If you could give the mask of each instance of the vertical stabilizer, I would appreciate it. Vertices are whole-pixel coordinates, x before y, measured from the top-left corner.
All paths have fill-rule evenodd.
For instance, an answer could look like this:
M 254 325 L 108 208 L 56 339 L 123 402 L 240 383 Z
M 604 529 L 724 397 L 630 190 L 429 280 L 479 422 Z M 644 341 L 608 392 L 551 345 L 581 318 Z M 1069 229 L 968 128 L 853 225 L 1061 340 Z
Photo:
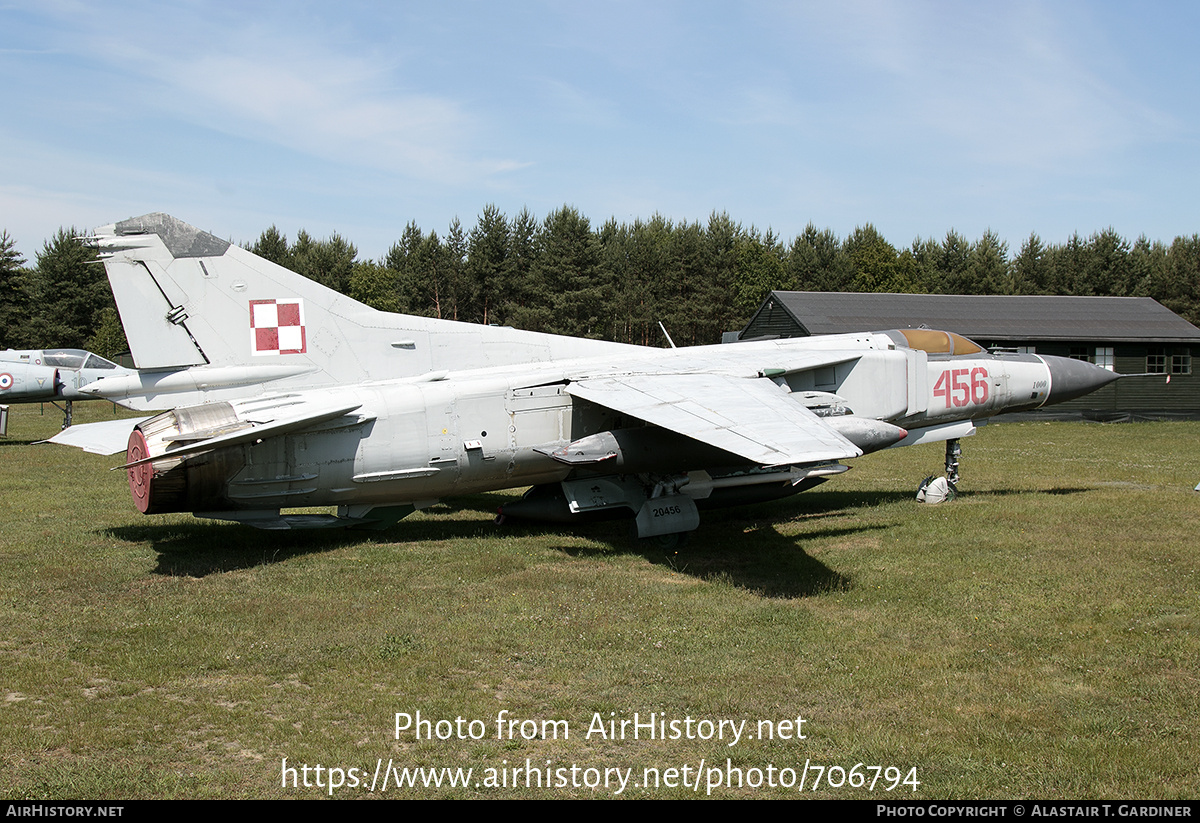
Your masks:
M 287 376 L 279 386 L 316 386 L 411 377 L 442 370 L 458 370 L 638 351 L 638 347 L 377 311 L 346 296 L 170 216 L 158 212 L 99 228 L 92 239 L 101 253 L 136 365 L 143 370 L 204 366 L 206 371 L 231 367 Z

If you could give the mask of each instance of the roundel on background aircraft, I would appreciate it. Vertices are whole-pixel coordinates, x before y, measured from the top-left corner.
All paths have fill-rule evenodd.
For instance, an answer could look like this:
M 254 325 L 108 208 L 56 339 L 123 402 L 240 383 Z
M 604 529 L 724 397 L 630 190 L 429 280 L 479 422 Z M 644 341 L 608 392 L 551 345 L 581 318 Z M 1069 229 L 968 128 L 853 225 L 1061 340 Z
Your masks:
M 51 399 L 55 397 L 60 386 L 57 367 L 43 366 L 17 362 L 1 363 L 3 371 L 0 375 L 0 398 L 5 402 L 21 402 L 30 400 Z

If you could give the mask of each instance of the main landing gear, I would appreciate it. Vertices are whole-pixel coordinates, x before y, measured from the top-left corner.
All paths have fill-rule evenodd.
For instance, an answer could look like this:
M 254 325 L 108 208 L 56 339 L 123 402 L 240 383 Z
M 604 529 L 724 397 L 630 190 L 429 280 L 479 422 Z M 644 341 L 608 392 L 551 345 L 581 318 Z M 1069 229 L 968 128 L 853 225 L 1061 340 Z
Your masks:
M 65 430 L 71 426 L 73 421 L 73 409 L 71 400 L 65 400 L 63 406 L 59 406 L 57 402 L 53 401 L 48 401 L 56 408 L 58 408 L 64 412 L 64 417 L 61 429 Z

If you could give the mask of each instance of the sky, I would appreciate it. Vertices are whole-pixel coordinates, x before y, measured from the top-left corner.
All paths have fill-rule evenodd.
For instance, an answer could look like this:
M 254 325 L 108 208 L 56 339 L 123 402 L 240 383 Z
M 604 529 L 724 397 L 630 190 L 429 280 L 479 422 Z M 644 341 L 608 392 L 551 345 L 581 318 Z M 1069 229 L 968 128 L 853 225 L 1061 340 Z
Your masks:
M 566 203 L 597 224 L 652 218 L 704 222 L 715 211 L 790 241 L 809 223 L 842 236 L 870 222 L 898 248 L 954 229 L 972 241 L 991 229 L 1016 253 L 1032 232 L 1051 244 L 1111 227 L 1125 237 L 1164 240 L 1200 232 L 1200 51 L 1195 46 L 1200 4 L 1180 2 L 654 2 L 426 2 L 278 2 L 0 0 L 0 222 L 29 262 L 61 226 L 88 229 L 150 212 L 163 211 L 234 242 L 251 242 L 272 224 L 292 238 L 301 227 L 320 239 L 337 232 L 357 246 L 360 260 L 381 258 L 410 221 L 442 236 L 455 217 L 469 230 L 489 203 L 511 218 L 525 207 L 539 219 Z

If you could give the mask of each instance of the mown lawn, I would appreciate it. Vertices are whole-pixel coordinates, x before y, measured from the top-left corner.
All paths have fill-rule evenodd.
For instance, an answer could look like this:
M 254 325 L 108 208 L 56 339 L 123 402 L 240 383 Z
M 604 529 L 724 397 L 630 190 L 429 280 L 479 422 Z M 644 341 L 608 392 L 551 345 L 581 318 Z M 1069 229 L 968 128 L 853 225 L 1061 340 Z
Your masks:
M 1197 641 L 1200 424 L 1012 424 L 988 427 L 964 442 L 962 497 L 952 504 L 925 508 L 912 500 L 918 480 L 941 469 L 941 445 L 896 450 L 856 460 L 852 471 L 802 495 L 772 504 L 709 513 L 688 545 L 670 556 L 628 540 L 625 525 L 495 527 L 491 513 L 514 492 L 448 501 L 379 533 L 264 532 L 181 516 L 142 517 L 131 505 L 117 460 L 29 442 L 53 434 L 61 416 L 13 406 L 9 438 L 0 441 L 0 794 L 8 798 L 303 797 L 327 795 L 330 767 L 346 781 L 334 797 L 367 797 L 377 766 L 474 769 L 466 787 L 375 788 L 375 796 L 464 797 L 610 796 L 621 774 L 630 775 L 621 797 L 703 796 L 717 778 L 714 796 L 792 797 L 807 761 L 805 797 L 992 798 L 1195 798 L 1200 777 L 1200 645 Z M 632 719 L 675 722 L 679 739 L 604 739 L 592 723 Z M 419 712 L 451 736 L 443 740 L 395 734 L 396 714 Z M 816 766 L 844 768 L 846 785 L 810 790 Z M 111 417 L 111 405 L 78 404 L 77 421 Z M 302 785 L 306 766 L 311 787 L 283 787 L 284 759 Z M 849 785 L 885 766 L 873 790 Z M 498 713 L 519 723 L 496 737 Z M 552 780 L 538 789 L 526 762 Z M 658 769 L 660 783 L 646 787 L 647 769 Z M 723 785 L 741 769 L 742 787 Z

